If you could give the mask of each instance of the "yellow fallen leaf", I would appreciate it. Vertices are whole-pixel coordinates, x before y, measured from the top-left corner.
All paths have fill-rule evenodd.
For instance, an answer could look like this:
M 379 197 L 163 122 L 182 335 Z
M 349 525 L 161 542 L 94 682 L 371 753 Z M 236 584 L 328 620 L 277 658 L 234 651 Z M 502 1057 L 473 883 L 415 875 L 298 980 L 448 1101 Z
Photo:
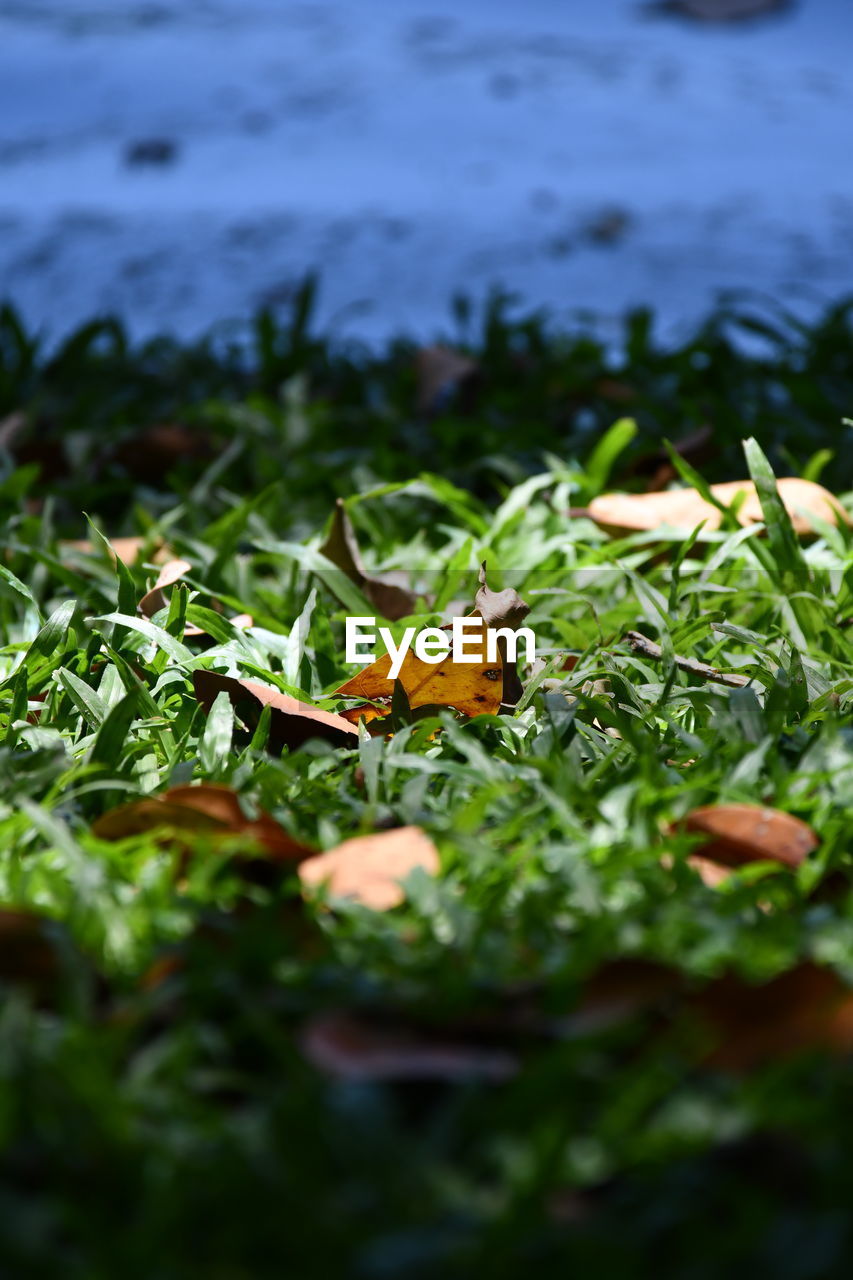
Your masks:
M 481 619 L 482 639 L 478 654 L 475 635 L 468 636 L 465 645 L 466 655 L 480 658 L 475 662 L 456 663 L 450 653 L 437 664 L 422 662 L 411 649 L 406 653 L 398 677 L 412 709 L 426 706 L 449 707 L 464 715 L 497 714 L 502 707 L 516 705 L 522 691 L 515 663 L 507 660 L 505 640 L 498 638 L 499 661 L 489 661 L 487 655 L 486 630 L 508 627 L 517 630 L 530 608 L 511 587 L 496 592 L 486 585 L 486 567 L 484 563 L 480 568 L 479 585 L 473 610 L 467 617 Z M 389 704 L 393 695 L 394 682 L 389 676 L 392 658 L 387 653 L 335 690 L 335 694 Z M 370 719 L 376 716 L 375 708 L 356 708 L 347 714 Z M 440 629 L 449 632 L 452 627 L 446 626 Z

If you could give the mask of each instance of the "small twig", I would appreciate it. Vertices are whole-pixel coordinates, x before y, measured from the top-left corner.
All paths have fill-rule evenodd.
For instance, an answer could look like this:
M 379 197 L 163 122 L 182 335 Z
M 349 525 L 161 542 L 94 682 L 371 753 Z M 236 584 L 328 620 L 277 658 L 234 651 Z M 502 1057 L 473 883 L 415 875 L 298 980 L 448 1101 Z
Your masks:
M 674 662 L 679 669 L 706 680 L 717 682 L 730 687 L 744 687 L 750 683 L 750 677 L 733 673 L 726 673 L 695 659 L 674 655 Z M 665 656 L 660 646 L 640 633 L 630 630 L 625 636 L 634 651 L 653 660 L 660 660 Z

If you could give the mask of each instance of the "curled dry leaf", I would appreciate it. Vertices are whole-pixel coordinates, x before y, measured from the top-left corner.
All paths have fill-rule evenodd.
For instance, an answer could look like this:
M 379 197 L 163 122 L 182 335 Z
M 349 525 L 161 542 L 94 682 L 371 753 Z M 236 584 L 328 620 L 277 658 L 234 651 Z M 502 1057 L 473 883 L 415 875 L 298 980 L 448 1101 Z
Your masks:
M 475 598 L 474 616 L 480 616 L 487 628 L 509 628 L 514 630 L 521 626 L 530 608 L 514 589 L 510 588 L 497 592 L 488 587 L 486 579 L 486 562 L 482 562 L 479 573 L 479 586 Z M 506 708 L 515 707 L 522 695 L 523 689 L 517 670 L 517 662 L 508 660 L 506 644 L 504 638 L 499 638 L 498 645 L 502 660 L 503 680 L 500 703 Z
M 343 500 L 338 499 L 329 533 L 320 550 L 322 554 L 360 588 L 380 615 L 392 622 L 413 613 L 419 596 L 401 581 L 406 575 L 389 573 L 378 575 L 369 575 L 364 566 L 354 529 Z
M 264 706 L 270 705 L 272 714 L 267 749 L 278 756 L 285 748 L 295 750 L 311 739 L 319 738 L 341 747 L 354 747 L 358 741 L 358 731 L 342 717 L 305 703 L 258 682 L 231 677 L 205 670 L 193 671 L 194 694 L 208 713 L 218 694 L 223 691 L 227 693 L 238 717 L 250 731 L 256 727 Z
M 708 502 L 693 487 L 639 494 L 609 493 L 592 499 L 588 508 L 589 517 L 608 531 L 623 534 L 634 532 L 654 532 L 665 526 L 690 532 L 704 520 L 706 530 L 718 530 L 723 516 L 718 508 Z M 776 482 L 780 498 L 791 518 L 795 531 L 803 536 L 817 531 L 812 517 L 834 525 L 849 524 L 849 518 L 837 499 L 821 486 L 813 482 L 797 478 L 782 478 Z M 710 485 L 713 496 L 729 507 L 742 492 L 746 495 L 737 512 L 737 519 L 742 526 L 763 521 L 762 507 L 752 481 L 743 480 Z
M 315 852 L 298 842 L 267 813 L 261 810 L 256 818 L 250 820 L 243 812 L 237 793 L 227 786 L 216 784 L 175 786 L 160 795 L 146 797 L 121 806 L 103 815 L 93 824 L 93 832 L 101 839 L 116 840 L 162 828 L 185 833 L 202 833 L 224 838 L 240 835 L 263 849 L 272 859 L 280 861 L 297 861 Z
M 326 883 L 330 896 L 350 898 L 376 910 L 385 910 L 396 906 L 404 900 L 405 895 L 400 881 L 415 868 L 421 868 L 429 874 L 436 874 L 440 866 L 439 854 L 434 844 L 418 826 L 407 826 L 401 828 L 348 840 L 328 851 L 308 859 L 300 864 L 298 871 L 303 884 L 307 889 Z
M 302 1031 L 300 1041 L 302 1052 L 313 1065 L 336 1078 L 355 1081 L 484 1079 L 498 1083 L 511 1078 L 518 1070 L 517 1058 L 506 1050 L 444 1039 L 421 1028 L 395 1026 L 344 1011 L 333 1011 L 313 1018 Z
M 417 408 L 420 413 L 429 414 L 439 412 L 458 394 L 463 401 L 463 407 L 470 407 L 480 381 L 480 370 L 478 364 L 468 356 L 440 344 L 423 348 L 417 353 L 415 365 L 417 384 Z
M 809 826 L 801 820 L 785 812 L 756 805 L 739 803 L 706 806 L 694 810 L 683 819 L 680 829 L 705 837 L 696 854 L 703 860 L 733 868 L 755 860 L 775 861 L 795 870 L 818 846 L 818 838 Z
M 171 559 L 162 565 L 154 585 L 139 601 L 139 609 L 147 617 L 152 617 L 160 610 L 167 607 L 168 599 L 164 592 L 165 588 L 175 585 L 184 575 L 192 570 L 191 562 L 181 559 Z
M 167 607 L 169 602 L 165 593 L 166 589 L 178 583 L 193 567 L 189 561 L 177 558 L 169 560 L 163 564 L 153 587 L 139 600 L 139 609 L 147 617 L 152 617 L 160 610 Z M 253 626 L 253 620 L 249 614 L 239 614 L 229 620 L 234 627 L 246 628 Z M 188 623 L 184 629 L 184 638 L 192 638 L 207 635 L 204 629 Z M 215 600 L 212 607 L 218 611 L 220 606 Z

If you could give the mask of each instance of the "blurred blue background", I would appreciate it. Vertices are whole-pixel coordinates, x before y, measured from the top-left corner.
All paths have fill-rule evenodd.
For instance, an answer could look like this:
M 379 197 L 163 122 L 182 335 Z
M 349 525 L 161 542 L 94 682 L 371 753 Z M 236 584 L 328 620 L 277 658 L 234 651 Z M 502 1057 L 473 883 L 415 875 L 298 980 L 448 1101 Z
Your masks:
M 659 12 L 630 0 L 526 0 L 525 5 L 491 0 L 372 0 L 293 3 L 274 0 L 0 0 L 0 293 L 18 304 L 26 320 L 56 336 L 97 313 L 118 312 L 137 336 L 163 330 L 189 336 L 226 321 L 242 321 L 259 305 L 285 306 L 306 271 L 320 272 L 320 319 L 342 334 L 379 340 L 398 330 L 424 338 L 449 327 L 450 296 L 462 291 L 480 300 L 493 285 L 516 292 L 527 306 L 547 306 L 561 323 L 585 309 L 609 323 L 629 305 L 650 304 L 673 333 L 702 315 L 722 289 L 752 288 L 804 311 L 853 288 L 851 0 L 804 0 L 756 22 L 708 23 Z

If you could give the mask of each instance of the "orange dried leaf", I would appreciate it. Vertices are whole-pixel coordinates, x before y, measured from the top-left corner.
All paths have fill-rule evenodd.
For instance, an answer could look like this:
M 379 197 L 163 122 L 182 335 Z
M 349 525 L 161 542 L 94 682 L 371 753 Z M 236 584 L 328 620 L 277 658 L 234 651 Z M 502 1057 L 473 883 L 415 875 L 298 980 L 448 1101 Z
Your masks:
M 208 713 L 218 694 L 226 691 L 237 714 L 250 729 L 256 726 L 264 706 L 269 705 L 273 710 L 267 749 L 272 753 L 280 755 L 285 746 L 292 751 L 314 737 L 331 742 L 335 746 L 351 747 L 357 745 L 359 732 L 342 717 L 305 703 L 258 682 L 231 677 L 204 670 L 197 670 L 192 674 L 195 695 Z
M 733 867 L 757 860 L 777 861 L 795 870 L 818 846 L 819 841 L 810 827 L 801 820 L 785 812 L 760 806 L 741 803 L 700 807 L 688 814 L 681 824 L 683 830 L 702 835 L 705 839 L 697 852 L 702 859 Z
M 342 710 L 339 714 L 351 724 L 356 725 L 361 722 L 367 725 L 378 719 L 383 719 L 390 713 L 390 706 L 386 708 L 375 706 L 371 703 L 363 703 Z
M 376 910 L 385 910 L 398 905 L 405 897 L 400 881 L 418 866 L 430 874 L 437 874 L 440 864 L 439 854 L 429 837 L 417 826 L 408 826 L 399 829 L 351 839 L 328 851 L 302 862 L 299 867 L 299 876 L 306 889 L 325 883 L 331 896 L 351 898 Z

